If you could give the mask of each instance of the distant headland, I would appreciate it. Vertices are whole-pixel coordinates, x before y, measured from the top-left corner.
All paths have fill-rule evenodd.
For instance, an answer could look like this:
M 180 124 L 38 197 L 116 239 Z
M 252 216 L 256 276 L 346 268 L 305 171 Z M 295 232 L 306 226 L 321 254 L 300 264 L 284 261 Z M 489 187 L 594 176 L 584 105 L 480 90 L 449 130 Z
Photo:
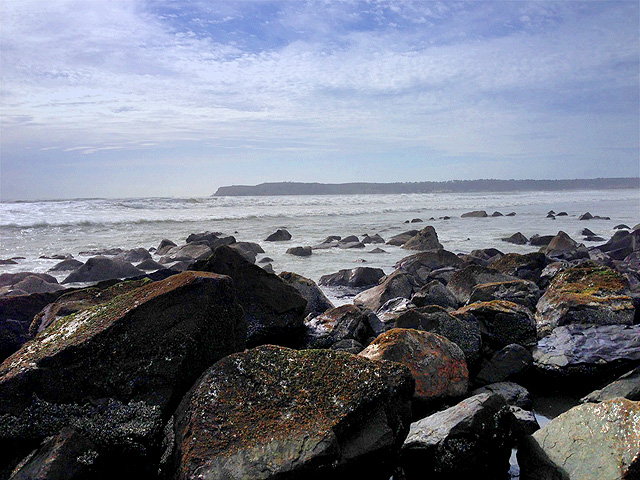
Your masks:
M 285 195 L 337 195 L 360 194 L 393 194 L 438 193 L 492 192 L 581 190 L 624 189 L 640 188 L 640 178 L 636 177 L 617 178 L 574 179 L 566 180 L 499 180 L 491 179 L 469 180 L 457 180 L 437 182 L 375 183 L 349 183 L 335 184 L 292 182 L 286 182 L 264 183 L 252 186 L 246 185 L 223 186 L 219 188 L 213 196 L 262 196 Z

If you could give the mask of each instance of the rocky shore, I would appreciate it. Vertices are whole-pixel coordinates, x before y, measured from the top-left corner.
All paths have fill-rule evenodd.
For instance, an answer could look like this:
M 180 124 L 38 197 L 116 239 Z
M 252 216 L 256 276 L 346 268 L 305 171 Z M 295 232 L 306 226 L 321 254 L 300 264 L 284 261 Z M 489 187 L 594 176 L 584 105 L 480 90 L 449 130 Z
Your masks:
M 85 263 L 61 256 L 53 272 L 69 271 L 60 284 L 52 275 L 28 272 L 0 276 L 0 479 L 318 479 L 322 478 L 425 479 L 511 478 L 509 456 L 516 447 L 521 480 L 640 479 L 640 226 L 622 226 L 611 239 L 591 248 L 562 233 L 542 239 L 514 234 L 507 242 L 539 242 L 540 252 L 504 255 L 497 247 L 460 255 L 444 250 L 432 225 L 385 240 L 379 236 L 331 236 L 315 246 L 293 246 L 289 254 L 309 256 L 317 249 L 383 247 L 385 243 L 402 246 L 408 252 L 391 273 L 362 266 L 322 277 L 319 283 L 325 288 L 351 292 L 354 301 L 336 308 L 314 281 L 291 272 L 274 273 L 262 247 L 219 232 L 193 233 L 182 246 L 165 239 L 154 249 L 95 251 Z M 531 398 L 538 395 L 583 397 L 578 404 L 539 428 Z M 291 242 L 292 234 L 280 228 L 264 242 Z

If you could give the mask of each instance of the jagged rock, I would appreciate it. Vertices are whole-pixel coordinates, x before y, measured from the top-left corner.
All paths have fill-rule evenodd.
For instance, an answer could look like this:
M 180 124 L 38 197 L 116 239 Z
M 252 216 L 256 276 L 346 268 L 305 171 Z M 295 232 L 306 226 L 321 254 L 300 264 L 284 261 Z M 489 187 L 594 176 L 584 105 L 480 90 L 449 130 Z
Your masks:
M 416 307 L 409 299 L 401 297 L 397 297 L 387 301 L 376 311 L 376 315 L 383 324 L 385 326 L 384 331 L 395 328 L 396 319 L 405 312 L 415 309 Z
M 357 288 L 358 287 L 366 287 L 378 284 L 379 280 L 384 276 L 384 272 L 381 268 L 363 267 L 357 267 L 353 269 L 343 269 L 336 273 L 321 276 L 320 281 L 320 285 L 331 286 L 345 286 Z
M 598 390 L 592 392 L 581 399 L 581 403 L 591 402 L 595 403 L 613 399 L 617 397 L 623 397 L 635 401 L 640 401 L 640 365 L 634 369 L 626 373 L 613 382 Z
M 69 258 L 61 261 L 47 271 L 71 271 L 76 269 L 83 265 L 83 263 L 73 258 Z
M 287 241 L 291 239 L 292 237 L 290 233 L 285 229 L 278 229 L 277 231 L 270 235 L 264 240 L 267 241 L 271 241 L 269 242 L 278 241 Z
M 113 258 L 131 263 L 138 263 L 151 258 L 151 254 L 144 248 L 140 247 L 135 249 L 128 250 L 120 253 Z
M 147 259 L 135 266 L 140 270 L 147 271 L 153 271 L 163 269 L 165 268 L 165 265 L 163 265 L 157 262 L 152 259 Z
M 536 324 L 530 311 L 526 308 L 508 301 L 496 300 L 489 302 L 479 302 L 461 308 L 457 312 L 462 314 L 467 313 L 473 314 L 479 320 L 483 344 L 495 351 L 499 350 L 510 344 L 515 343 L 525 347 L 533 347 L 536 343 Z
M 217 479 L 222 478 L 285 479 L 302 478 L 314 480 L 325 478 L 389 478 L 410 422 L 410 401 L 414 382 L 405 367 L 389 362 L 374 362 L 346 353 L 327 350 L 308 350 L 296 351 L 274 346 L 264 346 L 224 358 L 206 372 L 178 408 L 174 421 L 175 443 L 174 457 L 179 478 Z
M 589 262 L 567 269 L 557 274 L 538 303 L 535 315 L 539 337 L 546 335 L 559 326 L 576 323 L 601 325 L 614 324 L 632 325 L 635 311 L 632 299 L 629 295 L 628 284 L 624 277 L 612 269 Z
M 159 263 L 165 264 L 173 262 L 184 261 L 192 261 L 205 259 L 211 255 L 213 251 L 208 244 L 200 243 L 189 243 L 183 246 L 171 247 L 166 254 L 160 258 Z
M 433 280 L 424 286 L 415 294 L 411 298 L 411 302 L 418 307 L 421 307 L 429 305 L 436 305 L 445 308 L 449 308 L 456 309 L 459 305 L 457 299 L 447 287 L 437 280 Z
M 346 352 L 356 355 L 357 354 L 364 349 L 363 345 L 355 340 L 351 339 L 345 339 L 337 342 L 333 344 L 330 348 L 334 350 Z
M 533 364 L 533 358 L 530 352 L 525 348 L 517 344 L 511 344 L 496 352 L 490 360 L 485 363 L 474 379 L 477 384 L 486 385 L 506 381 L 514 378 L 526 371 Z
M 503 238 L 500 240 L 510 243 L 518 245 L 523 245 L 527 244 L 529 240 L 522 234 L 522 233 L 518 232 L 509 237 Z
M 221 246 L 206 260 L 196 262 L 189 267 L 190 270 L 212 272 L 230 276 L 235 284 L 238 301 L 245 311 L 247 323 L 247 343 L 249 347 L 267 343 L 298 346 L 304 333 L 304 313 L 307 302 L 294 288 L 275 275 L 268 272 L 243 258 L 239 253 L 227 246 Z
M 308 302 L 303 314 L 306 318 L 310 314 L 314 316 L 318 315 L 335 307 L 313 280 L 291 272 L 282 272 L 278 275 L 284 282 L 294 287 L 301 296 Z
M 421 252 L 404 258 L 396 263 L 395 268 L 407 273 L 414 278 L 417 285 L 423 285 L 430 281 L 430 275 L 432 271 L 448 267 L 460 268 L 464 264 L 463 260 L 453 253 L 443 249 Z
M 474 288 L 479 284 L 503 282 L 518 280 L 516 277 L 504 274 L 494 269 L 476 265 L 471 265 L 455 273 L 447 285 L 448 288 L 454 295 L 460 303 L 465 304 L 469 301 Z
M 310 256 L 312 253 L 312 248 L 309 246 L 296 246 L 298 247 L 294 247 L 287 249 L 286 253 L 289 254 L 296 256 L 305 257 Z
M 410 230 L 394 236 L 389 239 L 386 243 L 388 245 L 401 246 L 408 241 L 420 232 L 417 230 Z
M 162 239 L 155 252 L 155 254 L 161 256 L 166 254 L 172 247 L 176 247 L 178 245 L 172 241 L 167 239 Z
M 541 428 L 533 411 L 523 409 L 519 407 L 510 405 L 509 408 L 513 416 L 512 433 L 515 438 L 519 439 L 527 435 L 531 435 Z
M 412 250 L 432 250 L 443 249 L 443 247 L 439 241 L 435 229 L 431 226 L 427 226 L 421 230 L 404 244 L 403 243 L 402 248 Z
M 266 263 L 268 264 L 264 264 L 261 268 L 267 272 L 273 274 L 275 274 L 275 271 L 271 263 Z
M 144 275 L 143 271 L 138 269 L 129 263 L 121 260 L 113 259 L 102 256 L 97 256 L 89 259 L 80 267 L 67 276 L 62 282 L 63 284 L 77 282 L 95 282 L 112 279 L 118 279 L 127 278 Z
M 306 344 L 307 348 L 329 348 L 333 345 L 343 340 L 354 340 L 363 345 L 367 343 L 367 339 L 375 335 L 374 331 L 370 323 L 369 316 L 370 312 L 353 305 L 347 304 L 329 310 L 305 322 L 307 329 L 307 337 Z
M 579 217 L 579 220 L 589 220 L 595 218 L 588 212 L 585 213 Z
M 438 334 L 410 329 L 395 328 L 380 335 L 366 348 L 358 355 L 373 360 L 386 360 L 403 364 L 409 368 L 415 380 L 414 401 L 419 405 L 439 403 L 449 399 L 463 396 L 468 390 L 468 371 L 464 353 L 456 344 Z
M 359 293 L 354 299 L 354 304 L 362 306 L 371 310 L 376 311 L 389 300 L 399 297 L 409 298 L 413 295 L 414 288 L 408 275 L 400 271 L 395 272 L 381 279 L 381 283 L 374 287 Z
M 487 302 L 495 300 L 503 300 L 515 303 L 524 306 L 533 312 L 536 310 L 536 306 L 540 297 L 540 291 L 537 285 L 531 281 L 518 279 L 509 281 L 477 284 L 473 289 L 467 304 L 478 302 Z
M 378 254 L 383 253 L 387 253 L 386 251 L 380 248 L 374 248 L 374 249 L 368 252 L 369 253 Z
M 461 215 L 462 218 L 481 218 L 488 217 L 488 215 L 486 211 L 471 211 L 473 212 L 468 212 Z
M 504 255 L 502 252 L 494 248 L 489 248 L 485 249 L 478 249 L 474 250 L 467 255 L 461 255 L 461 259 L 465 262 L 470 264 L 474 264 L 482 266 L 487 266 L 492 263 L 503 257 Z
M 454 406 L 413 423 L 402 449 L 401 463 L 408 480 L 424 478 L 427 471 L 429 478 L 439 479 L 452 478 L 503 478 L 509 469 L 509 460 L 512 444 L 511 426 L 513 421 L 511 411 L 501 396 L 485 393 L 468 398 Z
M 340 241 L 342 242 L 338 242 L 338 248 L 343 249 L 344 249 L 365 248 L 365 244 L 359 241 L 348 242 Z
M 491 268 L 497 270 L 502 273 L 516 277 L 525 280 L 529 280 L 537 283 L 543 270 L 547 265 L 547 258 L 543 253 L 537 252 L 522 255 L 517 253 L 508 253 L 501 258 L 491 263 Z
M 606 480 L 633 479 L 640 478 L 640 431 L 637 426 L 640 421 L 640 403 L 618 398 L 597 404 L 586 404 L 577 406 L 554 419 L 543 428 L 523 440 L 519 447 L 517 455 L 521 480 L 542 480 L 561 479 L 574 480 L 591 479 Z

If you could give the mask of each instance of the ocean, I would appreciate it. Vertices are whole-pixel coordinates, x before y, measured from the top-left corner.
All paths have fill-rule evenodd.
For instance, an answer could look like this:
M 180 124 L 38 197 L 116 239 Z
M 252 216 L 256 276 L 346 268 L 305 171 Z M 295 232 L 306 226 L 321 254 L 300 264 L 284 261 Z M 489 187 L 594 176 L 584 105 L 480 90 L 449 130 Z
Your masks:
M 323 275 L 358 266 L 378 267 L 390 274 L 397 261 L 413 252 L 389 245 L 369 245 L 363 249 L 339 249 L 315 250 L 310 257 L 297 257 L 285 253 L 291 246 L 316 245 L 330 235 L 348 235 L 379 234 L 386 240 L 398 233 L 431 225 L 436 229 L 440 241 L 446 249 L 456 253 L 468 253 L 475 249 L 493 247 L 505 252 L 527 253 L 538 249 L 529 245 L 518 246 L 500 240 L 519 231 L 526 236 L 556 234 L 560 229 L 581 242 L 581 230 L 587 228 L 607 240 L 615 232 L 614 227 L 622 223 L 632 227 L 640 221 L 640 190 L 598 190 L 592 191 L 519 192 L 507 193 L 433 193 L 427 194 L 169 198 L 88 199 L 8 202 L 0 203 L 0 259 L 22 257 L 16 265 L 0 265 L 0 274 L 24 271 L 45 272 L 59 261 L 39 257 L 68 253 L 82 261 L 89 258 L 78 253 L 94 249 L 118 247 L 125 249 L 156 247 L 164 237 L 182 245 L 190 233 L 213 231 L 234 235 L 237 241 L 258 242 L 266 252 L 257 258 L 272 257 L 275 271 L 292 271 L 316 281 Z M 461 218 L 462 214 L 472 210 L 498 211 L 505 215 L 515 211 L 515 217 Z M 286 228 L 293 238 L 286 242 L 265 242 L 265 238 L 279 228 Z M 578 217 L 586 212 L 612 219 L 579 221 Z M 568 213 L 553 220 L 546 217 L 548 210 Z M 349 300 L 328 291 L 330 297 L 339 305 Z M 374 247 L 382 247 L 387 253 L 369 253 Z M 416 218 L 423 219 L 422 223 L 404 223 Z M 54 274 L 61 281 L 68 273 Z

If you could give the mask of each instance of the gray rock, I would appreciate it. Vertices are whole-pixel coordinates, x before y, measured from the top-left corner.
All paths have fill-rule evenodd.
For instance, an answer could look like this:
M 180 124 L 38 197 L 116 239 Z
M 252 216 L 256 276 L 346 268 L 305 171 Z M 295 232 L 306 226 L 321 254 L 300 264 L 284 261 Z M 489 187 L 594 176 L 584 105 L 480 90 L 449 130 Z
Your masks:
M 333 344 L 330 348 L 334 350 L 346 352 L 356 355 L 364 349 L 363 345 L 355 340 L 351 339 L 345 339 L 337 342 Z
M 162 256 L 166 254 L 172 247 L 176 247 L 178 245 L 172 241 L 167 239 L 162 239 L 155 252 L 156 255 Z
M 228 245 L 229 247 L 237 251 L 246 259 L 255 264 L 257 254 L 265 253 L 261 246 L 259 244 L 251 242 L 236 242 Z
M 140 247 L 135 249 L 128 250 L 120 253 L 113 258 L 131 263 L 138 263 L 151 258 L 151 254 L 144 248 Z
M 161 269 L 166 268 L 165 265 L 163 265 L 157 262 L 152 259 L 147 259 L 135 266 L 139 269 L 146 271 L 153 271 Z
M 143 271 L 126 262 L 101 256 L 89 258 L 82 266 L 75 270 L 64 279 L 61 283 L 90 282 L 96 282 L 106 280 L 127 278 L 144 275 Z
M 85 251 L 79 252 L 79 255 L 88 256 L 115 256 L 123 252 L 123 248 L 104 248 L 102 249 L 96 249 Z
M 371 236 L 367 234 L 364 235 L 362 239 L 362 243 L 367 244 L 384 244 L 385 242 L 383 238 L 378 234 L 376 233 L 375 235 Z
M 509 237 L 503 238 L 502 237 L 502 241 L 518 245 L 523 245 L 527 244 L 529 240 L 522 234 L 522 233 L 518 232 Z
M 414 291 L 414 287 L 408 275 L 399 271 L 397 271 L 381 279 L 381 284 L 360 293 L 354 298 L 354 303 L 369 309 L 376 312 L 386 301 L 399 297 L 410 298 Z
M 468 212 L 461 215 L 462 218 L 483 218 L 488 217 L 488 215 L 486 211 L 471 211 L 473 212 Z
M 54 284 L 47 281 L 40 276 L 30 275 L 24 278 L 20 281 L 11 286 L 7 293 L 4 295 L 12 295 L 17 294 L 22 295 L 26 294 L 55 292 L 60 291 L 66 288 L 56 282 Z
M 571 260 L 588 257 L 588 251 L 583 244 L 579 244 L 568 236 L 565 232 L 559 231 L 557 235 L 551 240 L 547 246 L 542 249 L 543 253 L 550 257 Z
M 553 240 L 554 236 L 552 235 L 547 235 L 541 236 L 537 234 L 534 234 L 529 240 L 530 244 L 533 246 L 541 246 L 546 247 Z
M 83 263 L 77 260 L 73 259 L 66 259 L 56 264 L 56 265 L 49 269 L 49 271 L 71 271 L 76 269 L 83 265 Z
M 435 229 L 431 226 L 427 226 L 421 230 L 404 244 L 403 243 L 402 248 L 410 250 L 434 250 L 443 249 L 442 244 L 438 241 L 438 237 Z
M 474 289 L 479 284 L 503 282 L 518 280 L 516 277 L 504 274 L 494 269 L 476 265 L 471 265 L 455 273 L 447 285 L 448 289 L 451 291 L 461 304 L 466 304 L 470 299 Z
M 320 279 L 320 285 L 331 286 L 366 287 L 377 285 L 379 281 L 384 275 L 384 271 L 378 268 L 364 267 L 359 267 L 352 269 L 345 269 L 333 274 L 323 275 Z
M 289 254 L 296 256 L 305 257 L 312 255 L 312 248 L 309 246 L 295 246 L 297 247 L 292 247 L 288 249 L 287 249 L 286 253 Z
M 487 302 L 495 300 L 503 300 L 515 303 L 524 306 L 533 312 L 536 310 L 536 306 L 540 297 L 540 290 L 536 284 L 530 281 L 517 279 L 509 281 L 488 283 L 482 283 L 474 286 L 469 299 L 467 303 L 470 304 L 476 302 Z
M 418 307 L 421 307 L 429 305 L 436 305 L 441 307 L 454 309 L 458 308 L 459 304 L 456 298 L 450 290 L 439 281 L 433 280 L 424 286 L 415 294 L 411 298 L 411 302 Z
M 291 235 L 287 230 L 283 229 L 278 229 L 277 231 L 270 235 L 264 240 L 267 241 L 287 241 L 291 239 Z
M 374 249 L 368 252 L 369 253 L 378 254 L 383 253 L 387 253 L 386 251 L 380 248 L 374 248 Z
M 48 283 L 57 284 L 58 282 L 56 278 L 50 275 L 44 273 L 26 272 L 21 272 L 17 273 L 6 273 L 0 274 L 0 287 L 7 286 L 12 286 L 22 281 L 28 277 L 36 277 Z
M 509 408 L 514 418 L 514 422 L 512 426 L 512 430 L 514 437 L 521 438 L 526 435 L 531 435 L 541 428 L 533 411 L 523 409 L 517 406 L 510 405 Z
M 623 375 L 613 382 L 607 385 L 603 388 L 590 393 L 581 399 L 581 403 L 592 402 L 600 402 L 613 399 L 619 397 L 623 397 L 633 401 L 640 401 L 640 366 Z
M 214 251 L 206 244 L 191 243 L 181 246 L 171 247 L 164 256 L 160 258 L 159 263 L 165 264 L 180 261 L 192 261 L 205 259 L 211 255 Z
M 500 217 L 504 216 L 501 212 L 497 211 L 496 211 L 490 216 L 493 217 Z
M 333 345 L 343 340 L 354 340 L 362 345 L 367 343 L 367 339 L 375 335 L 369 321 L 368 312 L 363 309 L 353 305 L 346 304 L 329 310 L 309 320 L 305 320 L 305 325 L 307 329 L 307 337 L 306 344 L 307 348 L 329 348 Z
M 618 230 L 608 242 L 597 247 L 601 251 L 606 253 L 611 257 L 617 260 L 622 260 L 627 256 L 640 247 L 640 244 L 637 239 L 640 238 L 640 233 L 631 233 L 625 230 Z
M 295 288 L 302 297 L 306 299 L 307 305 L 303 314 L 306 317 L 310 315 L 315 316 L 335 307 L 332 303 L 324 294 L 314 281 L 300 275 L 290 272 L 282 272 L 278 275 L 284 282 Z
M 417 230 L 410 230 L 394 236 L 389 239 L 386 243 L 388 245 L 401 246 L 408 241 L 420 232 Z
M 484 364 L 482 368 L 475 377 L 475 383 L 482 385 L 486 385 L 509 380 L 520 375 L 532 366 L 533 360 L 531 353 L 525 348 L 517 344 L 511 344 L 496 352 L 490 360 Z
M 453 253 L 443 249 L 421 252 L 404 258 L 397 262 L 395 268 L 407 273 L 413 278 L 416 285 L 422 286 L 430 281 L 430 275 L 432 271 L 448 267 L 459 268 L 464 264 L 463 260 Z
M 513 382 L 505 381 L 507 382 L 499 382 L 487 385 L 471 392 L 472 395 L 476 395 L 482 393 L 487 393 L 497 394 L 503 397 L 506 403 L 511 406 L 516 406 L 528 411 L 532 408 L 533 404 L 531 396 L 529 392 L 525 387 Z

